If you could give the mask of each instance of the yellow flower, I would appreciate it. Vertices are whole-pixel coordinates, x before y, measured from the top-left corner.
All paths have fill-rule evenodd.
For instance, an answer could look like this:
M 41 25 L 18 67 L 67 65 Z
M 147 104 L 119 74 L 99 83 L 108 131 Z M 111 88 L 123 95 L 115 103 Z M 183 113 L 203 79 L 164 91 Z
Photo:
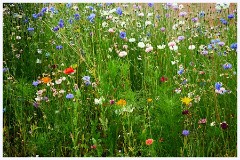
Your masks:
M 152 100 L 153 99 L 149 98 L 148 97 L 147 102 L 152 102 Z
M 186 97 L 185 97 L 181 99 L 182 103 L 186 104 L 187 106 L 192 100 L 193 99 Z
M 47 77 L 44 77 L 40 80 L 44 83 L 48 83 L 51 82 L 51 78 Z
M 121 99 L 115 104 L 119 105 L 124 106 L 126 105 L 126 101 L 122 99 Z

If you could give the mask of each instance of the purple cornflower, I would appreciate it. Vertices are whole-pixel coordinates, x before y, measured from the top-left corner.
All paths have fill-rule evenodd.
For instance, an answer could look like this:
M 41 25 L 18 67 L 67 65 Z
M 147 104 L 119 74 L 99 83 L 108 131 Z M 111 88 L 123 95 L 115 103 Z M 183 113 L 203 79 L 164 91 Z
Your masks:
M 116 12 L 118 15 L 122 15 L 122 10 L 119 6 L 116 10 Z
M 34 102 L 33 101 L 33 106 L 36 108 L 38 108 L 39 104 L 40 103 Z
M 120 32 L 120 38 L 122 38 L 122 39 L 126 38 L 126 32 Z
M 38 87 L 39 82 L 40 81 L 35 81 L 31 84 L 36 87 L 37 85 Z
M 184 40 L 186 38 L 183 36 L 179 36 L 178 39 L 180 41 Z
M 203 55 L 207 55 L 208 53 L 208 51 L 206 50 L 204 50 L 200 53 Z
M 222 47 L 223 46 L 226 44 L 223 42 L 218 42 L 218 45 Z
M 183 130 L 182 133 L 182 135 L 187 136 L 188 136 L 190 132 L 188 131 L 190 130 Z
M 229 63 L 225 63 L 223 66 L 224 69 L 231 69 L 232 67 L 233 66 Z
M 185 12 L 181 12 L 180 11 L 179 16 L 183 17 L 187 15 L 187 12 L 183 11 Z
M 174 4 L 170 3 L 165 4 L 169 7 L 170 7 Z
M 3 72 L 7 72 L 9 69 L 10 68 L 3 68 Z
M 150 7 L 153 7 L 154 5 L 154 3 L 148 3 L 149 8 Z
M 66 95 L 66 98 L 69 99 L 73 99 L 74 97 L 74 95 L 70 93 Z
M 199 18 L 195 17 L 191 19 L 194 23 L 198 21 L 198 19 Z
M 165 27 L 161 27 L 163 28 L 159 29 L 163 32 L 165 31 Z

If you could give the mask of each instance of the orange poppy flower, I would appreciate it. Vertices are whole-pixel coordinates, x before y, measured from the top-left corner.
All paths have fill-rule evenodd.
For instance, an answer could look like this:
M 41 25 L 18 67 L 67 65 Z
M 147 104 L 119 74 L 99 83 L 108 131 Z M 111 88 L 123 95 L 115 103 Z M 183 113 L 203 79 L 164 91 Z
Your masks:
M 65 75 L 66 74 L 69 74 L 74 73 L 74 69 L 71 67 L 70 67 L 64 70 Z
M 51 82 L 51 78 L 47 77 L 44 77 L 40 80 L 44 83 L 48 83 Z

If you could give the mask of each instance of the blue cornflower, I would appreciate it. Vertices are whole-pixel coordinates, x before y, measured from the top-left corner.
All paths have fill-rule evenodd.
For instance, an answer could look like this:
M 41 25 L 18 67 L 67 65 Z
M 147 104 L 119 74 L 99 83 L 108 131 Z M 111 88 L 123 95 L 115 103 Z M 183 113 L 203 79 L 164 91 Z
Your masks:
M 79 20 L 80 19 L 80 15 L 79 14 L 75 14 L 74 16 L 75 20 Z
M 35 20 L 36 19 L 38 18 L 38 14 L 32 14 L 32 16 Z
M 221 86 L 222 88 L 222 83 L 218 82 L 215 83 L 215 88 L 216 90 L 220 90 Z
M 66 95 L 66 98 L 69 99 L 73 99 L 74 97 L 74 95 L 70 93 Z
M 228 19 L 230 19 L 234 18 L 234 14 L 229 14 L 228 17 Z
M 107 6 L 109 6 L 113 3 L 106 3 Z
M 186 79 L 180 84 L 184 85 L 187 84 L 187 79 Z
M 208 46 L 209 51 L 210 50 L 214 47 L 210 44 Z
M 154 3 L 148 3 L 149 8 L 150 7 L 153 7 Z
M 27 30 L 31 32 L 32 31 L 34 31 L 34 28 L 29 27 Z
M 26 23 L 30 22 L 29 21 L 28 17 L 26 17 L 23 22 Z
M 224 25 L 228 24 L 227 20 L 226 20 L 222 18 L 220 20 L 223 25 L 224 23 Z
M 45 8 L 42 8 L 41 12 L 44 13 L 47 11 L 47 7 L 43 7 Z
M 230 45 L 230 48 L 236 50 L 237 50 L 237 43 L 234 43 Z
M 91 84 L 90 79 L 90 77 L 88 76 L 84 76 L 82 79 L 87 87 L 89 85 Z
M 70 8 L 72 5 L 72 3 L 67 3 L 66 6 L 68 8 Z
M 122 38 L 122 39 L 126 38 L 126 32 L 120 32 L 120 38 Z
M 60 50 L 64 47 L 60 45 L 56 46 L 57 51 L 58 50 Z
M 87 19 L 92 23 L 96 15 L 93 13 L 91 13 L 90 16 L 89 15 Z
M 89 7 L 89 8 L 91 11 L 94 10 L 94 7 L 90 6 Z
M 49 10 L 53 13 L 57 12 L 56 11 L 54 7 L 50 7 L 50 9 Z
M 118 15 L 122 15 L 122 10 L 119 6 L 116 10 L 116 12 Z
M 59 27 L 57 26 L 53 28 L 53 32 L 54 30 L 55 32 L 59 30 Z
M 184 69 L 182 69 L 184 68 L 180 69 L 177 73 L 180 75 L 184 73 Z
M 72 24 L 74 22 L 72 21 L 74 20 L 70 19 L 68 20 L 69 24 Z
M 229 63 L 225 63 L 223 66 L 224 69 L 231 69 L 232 67 L 233 66 Z
M 36 87 L 37 85 L 38 87 L 39 82 L 40 81 L 35 81 L 31 84 Z
M 58 24 L 60 28 L 63 28 L 64 26 L 64 22 L 61 18 Z
M 89 76 L 85 76 L 81 79 L 84 81 L 90 81 L 90 77 Z
M 39 18 L 40 17 L 41 17 L 45 14 L 41 12 L 37 14 Z
M 205 12 L 203 11 L 202 11 L 199 13 L 199 17 L 204 17 L 205 16 Z
M 220 39 L 214 39 L 210 41 L 212 42 L 210 43 L 215 44 L 220 42 Z
M 188 136 L 190 132 L 188 131 L 190 130 L 183 130 L 182 133 L 182 135 L 187 136 Z

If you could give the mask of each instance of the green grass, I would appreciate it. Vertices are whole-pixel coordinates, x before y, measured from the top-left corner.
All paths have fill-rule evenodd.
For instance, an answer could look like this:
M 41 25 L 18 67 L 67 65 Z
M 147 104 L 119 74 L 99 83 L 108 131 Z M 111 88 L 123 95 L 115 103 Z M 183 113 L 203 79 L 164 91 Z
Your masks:
M 224 9 L 219 13 L 212 9 L 199 4 L 186 5 L 181 11 L 191 10 L 185 18 L 178 16 L 179 12 L 172 9 L 165 10 L 163 4 L 154 4 L 154 7 L 148 7 L 145 3 L 140 11 L 133 8 L 133 4 L 129 4 L 126 8 L 121 4 L 106 5 L 79 3 L 72 6 L 78 6 L 79 10 L 75 11 L 73 7 L 67 9 L 66 4 L 52 4 L 58 12 L 51 15 L 51 10 L 35 20 L 31 15 L 35 13 L 40 13 L 43 7 L 51 8 L 51 4 L 14 4 L 4 4 L 3 47 L 3 66 L 10 69 L 3 73 L 3 106 L 5 110 L 3 114 L 3 157 L 23 156 L 58 157 L 167 157 L 237 157 L 237 74 L 237 52 L 229 47 L 237 41 L 237 15 L 232 19 L 228 20 L 228 15 L 236 8 L 236 4 L 231 4 L 231 9 Z M 226 44 L 221 48 L 217 43 L 215 50 L 208 49 L 208 54 L 204 56 L 201 52 L 200 45 L 208 46 L 213 39 L 219 39 Z M 106 20 L 106 16 L 101 15 L 104 10 L 110 10 L 121 6 L 124 15 L 120 16 L 114 12 L 112 14 L 113 18 L 118 18 L 118 22 L 111 20 Z M 168 43 L 178 38 L 178 36 L 185 36 L 184 40 L 177 43 L 178 51 L 169 50 Z M 219 94 L 215 93 L 215 82 L 221 82 L 226 90 L 231 90 L 231 93 Z M 137 43 L 142 41 L 153 46 L 153 51 L 146 53 L 144 48 L 139 48 Z M 47 75 L 52 81 L 48 84 L 41 83 L 36 87 L 32 85 L 33 81 L 39 80 Z M 38 102 L 38 107 L 33 107 L 39 90 L 44 90 L 41 96 L 44 99 Z M 55 32 L 51 29 L 57 26 L 60 19 L 64 20 L 64 27 Z M 185 21 L 184 25 L 176 30 L 171 29 L 173 25 L 180 21 Z M 193 98 L 190 105 L 185 105 L 180 100 L 185 97 Z M 72 66 L 75 71 L 73 74 L 67 75 L 62 71 Z M 90 77 L 91 85 L 86 86 L 82 79 L 85 75 Z M 86 18 L 94 12 L 96 16 L 93 23 Z M 122 31 L 126 32 L 127 39 L 121 39 L 118 34 Z M 226 70 L 221 66 L 227 62 L 231 64 L 232 68 Z M 127 56 L 119 57 L 117 53 L 126 50 Z M 122 106 L 117 103 L 120 99 L 125 100 L 127 105 Z M 226 121 L 228 129 L 222 129 L 220 123 Z M 146 145 L 146 139 L 154 139 L 152 145 Z M 95 99 L 103 98 L 102 103 L 95 105 Z M 208 119 L 205 125 L 197 123 L 204 118 Z M 186 136 L 181 135 L 183 130 L 189 130 L 190 134 Z M 199 11 L 205 10 L 205 17 L 199 17 Z M 68 93 L 73 93 L 74 99 L 65 98 Z M 227 25 L 221 24 L 220 17 L 228 21 Z M 190 19 L 198 17 L 199 26 Z M 189 45 L 196 45 L 195 50 L 188 50 Z M 61 84 L 55 84 L 61 77 L 65 77 Z M 178 72 L 182 65 L 184 73 L 179 76 Z M 76 13 L 80 14 L 79 21 L 73 18 Z M 166 44 L 165 49 L 158 49 L 158 45 Z M 189 110 L 189 115 L 182 115 L 183 110 Z M 156 25 L 145 26 L 147 20 Z M 159 81 L 162 76 L 167 78 L 166 82 Z M 28 27 L 34 27 L 34 32 L 27 31 Z M 55 48 L 59 45 L 63 45 L 62 51 Z M 109 28 L 113 28 L 116 32 L 108 33 Z M 135 42 L 129 42 L 129 38 L 136 38 Z M 86 6 L 94 6 L 93 12 Z M 73 24 L 68 23 L 69 17 L 73 20 Z M 174 91 L 181 87 L 180 94 Z M 140 13 L 144 13 L 144 17 L 136 16 Z M 116 104 L 110 104 L 109 100 L 114 100 Z M 120 26 L 124 20 L 127 26 Z M 101 25 L 107 21 L 107 28 Z M 160 31 L 161 27 L 165 27 L 165 32 Z M 152 17 L 147 17 L 148 13 L 153 13 Z M 25 17 L 28 17 L 28 22 L 24 23 Z M 219 56 L 223 51 L 227 54 Z M 215 126 L 211 126 L 211 122 L 215 122 Z M 42 63 L 36 63 L 38 58 Z M 201 101 L 195 101 L 199 96 Z M 206 74 L 199 74 L 202 70 Z M 62 89 L 66 92 L 59 93 Z M 171 17 L 165 17 L 167 13 Z M 178 61 L 174 65 L 172 61 Z M 158 20 L 157 15 L 161 15 Z M 15 37 L 20 36 L 20 40 Z M 129 46 L 124 49 L 124 45 Z

